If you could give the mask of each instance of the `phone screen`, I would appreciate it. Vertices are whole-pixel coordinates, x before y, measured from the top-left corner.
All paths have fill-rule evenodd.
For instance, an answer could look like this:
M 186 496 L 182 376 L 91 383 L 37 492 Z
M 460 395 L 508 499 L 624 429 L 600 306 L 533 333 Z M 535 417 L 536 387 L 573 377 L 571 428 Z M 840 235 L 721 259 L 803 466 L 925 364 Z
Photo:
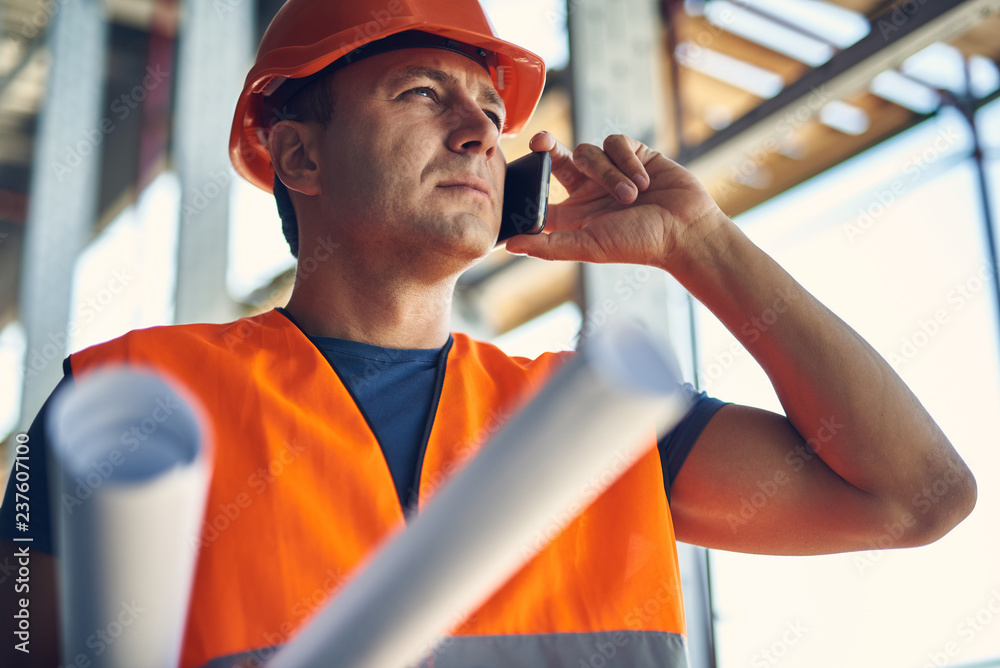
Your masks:
M 551 155 L 547 152 L 533 152 L 507 164 L 504 190 L 503 213 L 500 231 L 497 242 L 499 244 L 518 234 L 539 234 L 544 227 L 547 213 L 549 182 L 551 171 Z

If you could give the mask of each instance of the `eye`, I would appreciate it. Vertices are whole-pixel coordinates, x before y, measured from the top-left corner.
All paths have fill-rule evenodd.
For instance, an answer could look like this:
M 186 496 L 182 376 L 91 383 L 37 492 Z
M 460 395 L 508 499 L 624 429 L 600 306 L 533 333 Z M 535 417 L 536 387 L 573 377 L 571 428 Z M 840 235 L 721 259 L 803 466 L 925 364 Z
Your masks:
M 410 93 L 417 94 L 415 95 L 426 97 L 433 100 L 437 100 L 438 98 L 437 92 L 433 88 L 424 86 L 420 87 L 414 88 L 406 92 Z
M 498 129 L 502 129 L 503 125 L 503 120 L 500 115 L 492 111 L 488 110 L 484 110 L 484 112 L 491 120 L 495 124 Z

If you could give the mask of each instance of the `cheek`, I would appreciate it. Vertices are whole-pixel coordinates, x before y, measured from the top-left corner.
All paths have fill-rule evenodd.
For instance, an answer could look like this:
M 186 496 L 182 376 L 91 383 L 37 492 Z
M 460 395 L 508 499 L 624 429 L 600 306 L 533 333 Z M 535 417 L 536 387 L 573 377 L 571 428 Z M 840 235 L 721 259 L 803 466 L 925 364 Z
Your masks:
M 490 169 L 493 175 L 494 181 L 497 184 L 498 190 L 502 191 L 505 182 L 506 168 L 506 164 L 501 155 L 500 159 L 495 161 L 490 167 Z
M 391 160 L 387 160 L 379 146 L 370 144 L 364 145 L 349 141 L 330 147 L 328 160 L 331 168 L 327 179 L 336 202 L 347 205 L 353 209 L 362 208 L 376 204 L 380 193 L 390 192 L 394 186 L 393 181 L 395 176 L 391 169 Z
M 506 163 L 501 162 L 499 165 L 492 168 L 495 182 L 497 186 L 498 200 L 496 209 L 498 218 L 501 215 L 505 190 L 505 185 Z

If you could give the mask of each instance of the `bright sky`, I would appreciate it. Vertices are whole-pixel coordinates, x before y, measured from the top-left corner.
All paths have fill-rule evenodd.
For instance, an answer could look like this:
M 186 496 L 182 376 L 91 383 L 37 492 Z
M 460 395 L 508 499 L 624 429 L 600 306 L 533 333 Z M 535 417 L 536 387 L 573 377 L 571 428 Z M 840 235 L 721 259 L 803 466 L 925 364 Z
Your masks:
M 712 556 L 720 666 L 896 667 L 954 665 L 1000 657 L 1000 541 L 996 530 L 1000 509 L 1000 464 L 995 423 L 1000 405 L 1000 363 L 994 294 L 980 276 L 986 257 L 967 126 L 957 114 L 948 113 L 895 139 L 737 219 L 748 235 L 887 358 L 934 417 L 977 476 L 980 500 L 972 516 L 946 537 L 929 547 L 806 558 L 764 557 L 715 552 Z M 781 411 L 765 375 L 746 353 L 732 354 L 734 340 L 704 308 L 700 312 L 701 376 L 704 388 L 719 398 Z M 992 147 L 1000 136 L 1000 105 L 995 103 L 980 118 Z M 993 169 L 993 197 L 1000 195 L 1000 171 Z
M 932 414 L 977 475 L 980 499 L 975 513 L 951 534 L 928 548 L 808 558 L 761 557 L 714 552 L 711 559 L 721 668 L 790 666 L 903 668 L 961 664 L 1000 656 L 1000 466 L 995 423 L 1000 403 L 1000 346 L 994 297 L 979 275 L 985 258 L 974 173 L 968 157 L 969 130 L 955 114 L 945 114 L 741 217 L 738 222 L 755 241 L 886 356 Z M 89 249 L 77 267 L 74 350 L 131 328 L 170 321 L 177 181 L 166 174 Z M 240 299 L 291 263 L 274 211 L 273 200 L 246 184 L 236 188 L 229 283 L 234 296 Z M 713 396 L 780 411 L 766 376 L 709 313 L 699 313 L 701 383 Z M 561 34 L 565 2 L 486 1 L 499 34 L 537 52 L 557 68 L 565 62 L 565 37 Z M 24 343 L 18 326 L 0 331 L 0 433 L 14 425 Z M 555 317 L 508 338 L 509 343 L 571 340 L 580 315 L 564 307 Z M 993 156 L 1000 150 L 1000 105 L 994 104 L 980 119 Z M 994 200 L 1000 199 L 1000 167 L 992 166 Z

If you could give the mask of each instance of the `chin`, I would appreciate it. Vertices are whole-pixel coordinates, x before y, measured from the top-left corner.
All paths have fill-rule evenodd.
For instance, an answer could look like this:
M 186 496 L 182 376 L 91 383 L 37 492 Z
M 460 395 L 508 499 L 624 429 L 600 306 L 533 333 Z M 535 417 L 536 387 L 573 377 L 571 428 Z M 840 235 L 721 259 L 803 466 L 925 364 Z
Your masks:
M 440 230 L 440 248 L 448 250 L 449 254 L 468 256 L 472 259 L 478 260 L 485 256 L 494 248 L 498 234 L 498 224 L 491 224 L 476 216 L 468 214 L 462 214 L 453 218 L 449 225 Z

